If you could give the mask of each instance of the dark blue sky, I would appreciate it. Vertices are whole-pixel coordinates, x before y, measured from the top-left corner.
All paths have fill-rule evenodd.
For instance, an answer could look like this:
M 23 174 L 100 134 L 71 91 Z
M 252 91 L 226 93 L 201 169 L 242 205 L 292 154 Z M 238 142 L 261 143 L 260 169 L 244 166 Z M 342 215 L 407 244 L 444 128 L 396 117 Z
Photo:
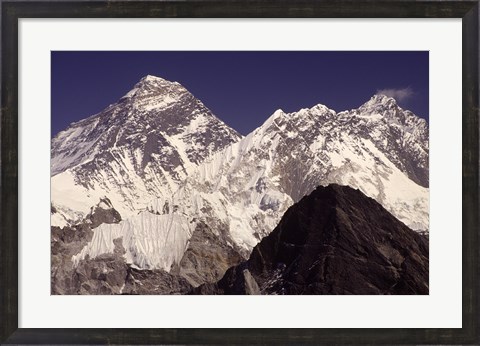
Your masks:
M 374 94 L 381 90 L 396 97 L 401 106 L 428 120 L 429 110 L 429 67 L 428 52 L 323 52 L 319 51 L 275 52 L 119 52 L 84 51 L 80 52 L 52 52 L 52 137 L 71 123 L 97 113 L 124 95 L 144 76 L 150 74 L 181 83 L 207 106 L 218 117 L 242 134 L 246 134 L 263 123 L 279 107 L 288 113 L 321 103 L 337 111 L 356 108 L 365 102 Z

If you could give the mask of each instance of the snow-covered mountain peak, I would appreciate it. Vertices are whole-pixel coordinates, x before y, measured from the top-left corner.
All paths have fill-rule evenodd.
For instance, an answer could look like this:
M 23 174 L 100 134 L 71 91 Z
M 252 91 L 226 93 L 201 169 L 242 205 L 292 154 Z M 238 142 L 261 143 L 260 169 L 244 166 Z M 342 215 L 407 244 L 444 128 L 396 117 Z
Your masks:
M 272 115 L 270 118 L 275 117 L 279 117 L 285 114 L 285 112 L 281 109 L 277 109 Z
M 163 78 L 156 76 L 151 75 L 147 75 L 140 79 L 142 80 L 139 81 L 146 82 L 160 82 L 177 83 L 175 82 L 171 82 Z
M 113 240 L 122 237 L 127 261 L 141 268 L 162 268 L 167 271 L 180 262 L 190 238 L 200 222 L 207 224 L 214 235 L 243 255 L 247 255 L 257 242 L 274 228 L 288 207 L 319 186 L 333 183 L 352 186 L 378 201 L 402 222 L 415 229 L 424 230 L 428 228 L 428 126 L 412 113 L 401 109 L 392 98 L 377 94 L 358 109 L 337 113 L 321 103 L 289 114 L 279 108 L 258 128 L 243 138 L 213 115 L 201 102 L 179 84 L 147 75 L 135 87 L 128 98 L 124 98 L 104 111 L 67 129 L 59 138 L 52 140 L 52 207 L 60 213 L 64 224 L 74 222 L 88 213 L 93 205 L 106 195 L 121 216 L 123 222 L 97 227 L 93 241 L 73 260 L 78 261 L 88 255 L 92 258 L 100 254 L 113 251 Z
M 370 114 L 371 115 L 379 114 L 380 115 L 388 115 L 390 111 L 399 109 L 400 108 L 394 98 L 381 94 L 374 94 L 370 99 L 370 100 L 365 103 L 358 108 L 358 111 L 366 115 Z
M 324 121 L 336 115 L 335 111 L 322 104 L 318 104 L 310 108 L 303 108 L 296 112 L 287 113 L 280 109 L 276 110 L 259 128 L 254 131 L 254 133 L 264 132 L 269 129 L 282 132 L 288 127 L 291 134 L 286 136 L 292 136 L 293 134 L 292 130 L 296 128 L 303 128 L 308 124 L 310 125 L 318 121 Z
M 394 98 L 380 94 L 376 94 L 372 98 L 357 109 L 346 111 L 339 113 L 342 117 L 348 119 L 353 116 L 358 119 L 364 118 L 373 123 L 384 123 L 398 128 L 405 132 L 420 134 L 423 138 L 428 140 L 428 125 L 425 119 L 419 117 L 412 113 L 411 111 L 402 109 Z
M 321 120 L 322 118 L 325 120 L 330 118 L 336 115 L 335 111 L 322 104 L 317 104 L 310 108 L 305 108 L 301 109 L 297 112 L 289 113 L 289 118 L 299 121 L 303 121 L 308 119 L 312 119 Z
M 407 125 L 412 123 L 412 121 L 419 124 L 423 126 L 427 126 L 425 119 L 419 117 L 410 111 L 402 108 L 397 102 L 394 98 L 380 94 L 376 94 L 367 102 L 358 108 L 358 111 L 367 114 L 375 114 L 383 116 L 387 118 L 394 119 L 398 121 L 403 125 Z
M 178 83 L 152 76 L 146 76 L 140 80 L 128 94 L 102 111 L 84 120 L 75 123 L 52 139 L 51 160 L 52 190 L 52 202 L 60 210 L 80 211 L 84 214 L 104 196 L 108 196 L 122 217 L 145 207 L 150 199 L 172 194 L 186 177 L 188 169 L 199 164 L 212 154 L 239 140 L 241 136 L 218 118 L 185 88 Z M 70 200 L 74 192 L 79 204 Z M 69 219 L 74 220 L 79 218 L 72 214 Z
M 182 88 L 180 89 L 186 90 L 181 84 L 175 81 L 170 81 L 163 78 L 151 75 L 148 75 L 140 79 L 140 81 L 135 85 L 141 87 L 146 87 L 148 86 L 152 88 L 156 88 L 173 87 Z
M 318 104 L 308 109 L 312 112 L 323 113 L 323 114 L 330 113 L 335 114 L 337 113 L 333 110 L 329 108 L 325 105 L 321 104 Z
M 263 128 L 265 129 L 271 126 L 275 121 L 276 120 L 284 116 L 285 114 L 282 109 L 278 109 L 262 124 L 261 128 Z
M 156 103 L 165 106 L 172 102 L 179 101 L 184 95 L 192 95 L 182 85 L 177 82 L 172 82 L 159 77 L 147 75 L 134 85 L 133 89 L 128 92 L 122 99 L 135 103 L 137 107 L 142 107 L 143 105 L 152 106 L 151 99 L 155 99 Z
M 392 97 L 382 94 L 375 94 L 370 98 L 371 99 L 364 104 L 367 105 L 372 105 L 376 104 L 389 105 L 397 105 L 397 101 Z

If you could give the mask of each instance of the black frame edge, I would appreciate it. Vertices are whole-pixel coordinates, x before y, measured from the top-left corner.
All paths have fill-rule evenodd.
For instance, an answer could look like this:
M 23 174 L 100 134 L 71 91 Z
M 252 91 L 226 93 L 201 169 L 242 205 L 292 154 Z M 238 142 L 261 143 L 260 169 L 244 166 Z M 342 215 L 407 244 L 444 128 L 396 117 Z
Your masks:
M 479 0 L 289 0 L 183 0 L 173 0 L 155 1 L 143 0 L 135 1 L 121 0 L 106 1 L 100 0 L 84 1 L 80 0 L 68 1 L 55 0 L 53 1 L 3 0 L 3 3 L 14 8 L 18 18 L 111 18 L 115 17 L 124 18 L 153 18 L 164 17 L 189 18 L 334 18 L 462 18 Z
M 300 343 L 307 344 L 329 343 L 380 344 L 388 343 L 403 344 L 480 344 L 479 333 L 479 316 L 480 306 L 478 297 L 479 249 L 478 237 L 479 223 L 479 110 L 478 59 L 479 1 L 374 1 L 370 0 L 352 1 L 300 1 L 291 3 L 254 0 L 246 3 L 241 1 L 171 2 L 127 2 L 123 1 L 59 2 L 2 1 L 2 10 L 1 151 L 0 210 L 0 285 L 1 295 L 0 318 L 0 343 L 11 344 L 152 344 L 158 343 L 179 344 L 227 344 L 231 343 L 268 344 Z M 462 138 L 463 152 L 462 173 L 463 217 L 463 329 L 457 329 L 110 329 L 42 329 L 18 328 L 18 209 L 18 17 L 68 17 L 73 18 L 94 17 L 224 17 L 228 18 L 241 17 L 342 17 L 346 18 L 361 17 L 412 17 L 443 18 L 462 17 L 463 89 Z
M 480 112 L 479 103 L 479 19 L 480 7 L 478 3 L 462 19 L 462 82 L 463 86 L 462 97 L 462 157 L 462 203 L 463 207 L 462 220 L 463 235 L 462 243 L 463 259 L 462 263 L 463 307 L 462 330 L 465 330 L 465 336 L 471 343 L 480 344 L 480 326 L 479 315 L 480 307 L 478 295 L 479 275 L 480 270 L 479 255 L 480 250 L 479 243 L 479 216 L 480 212 L 479 197 L 479 119 Z
M 2 40 L 1 47 L 2 51 L 1 104 L 1 132 L 0 136 L 1 142 L 1 173 L 0 188 L 1 196 L 0 205 L 1 209 L 0 218 L 0 288 L 1 292 L 0 323 L 0 342 L 18 329 L 18 240 L 17 236 L 18 226 L 18 124 L 18 33 L 17 18 L 12 7 L 2 2 Z

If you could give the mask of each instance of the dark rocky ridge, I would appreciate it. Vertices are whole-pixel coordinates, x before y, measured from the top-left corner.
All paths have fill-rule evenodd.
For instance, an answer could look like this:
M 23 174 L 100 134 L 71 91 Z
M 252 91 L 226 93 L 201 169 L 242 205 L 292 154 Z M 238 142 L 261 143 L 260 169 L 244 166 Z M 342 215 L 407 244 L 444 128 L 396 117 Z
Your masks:
M 192 287 L 187 280 L 177 275 L 173 275 L 161 269 L 149 270 L 140 270 L 128 266 L 124 289 L 122 290 L 122 294 L 137 295 L 154 295 L 177 294 L 187 294 L 192 288 Z
M 234 243 L 229 239 L 227 230 L 216 236 L 210 226 L 203 223 L 199 223 L 196 228 L 191 237 L 187 248 L 179 264 L 174 266 L 170 272 L 186 279 L 192 286 L 196 287 L 204 283 L 213 283 L 219 280 L 225 273 L 227 269 L 237 264 L 246 259 L 239 254 L 230 244 Z M 215 229 L 222 231 L 222 226 Z
M 121 217 L 117 210 L 115 210 L 110 200 L 107 197 L 100 199 L 100 203 L 96 206 L 91 208 L 91 211 L 87 218 L 91 223 L 91 229 L 98 227 L 100 224 L 105 223 L 109 224 L 113 223 L 117 223 L 121 221 Z M 100 205 L 104 205 L 103 209 Z
M 121 237 L 114 240 L 115 248 L 113 254 L 104 254 L 94 259 L 87 258 L 79 263 L 77 267 L 72 267 L 72 282 L 70 288 L 76 288 L 71 294 L 95 294 L 99 295 L 116 294 L 120 294 L 124 287 L 128 269 L 124 262 L 123 258 L 124 250 Z
M 51 227 L 51 294 L 73 294 L 77 291 L 78 287 L 74 287 L 74 274 L 72 256 L 80 252 L 85 245 L 92 239 L 93 233 L 89 224 L 83 224 L 70 227 Z
M 93 238 L 93 229 L 102 223 L 118 223 L 121 219 L 119 214 L 113 207 L 107 197 L 97 204 L 83 222 L 69 227 L 51 227 L 51 294 L 107 294 L 118 293 L 123 284 L 126 275 L 122 256 L 124 251 L 121 239 L 115 239 L 115 250 L 113 254 L 106 254 L 94 259 L 88 259 L 80 263 L 78 267 L 73 267 L 72 256 L 80 252 L 85 245 Z M 57 212 L 53 206 L 51 213 Z
M 429 258 L 428 239 L 410 229 L 390 214 L 378 202 L 347 186 L 331 185 L 327 187 L 319 187 L 309 195 L 303 198 L 286 212 L 278 226 L 254 248 L 249 260 L 229 269 L 221 280 L 214 284 L 205 284 L 193 290 L 193 294 L 380 294 L 429 294 Z

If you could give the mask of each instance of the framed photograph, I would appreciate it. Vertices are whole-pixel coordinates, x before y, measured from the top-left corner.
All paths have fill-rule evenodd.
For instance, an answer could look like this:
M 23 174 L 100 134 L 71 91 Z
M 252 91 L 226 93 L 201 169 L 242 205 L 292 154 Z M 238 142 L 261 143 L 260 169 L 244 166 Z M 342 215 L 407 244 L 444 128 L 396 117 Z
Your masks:
M 478 190 L 478 96 L 478 1 L 294 2 L 290 4 L 264 1 L 239 2 L 39 2 L 3 1 L 2 6 L 1 221 L 1 339 L 4 344 L 230 344 L 330 344 L 334 343 L 411 344 L 478 344 Z

